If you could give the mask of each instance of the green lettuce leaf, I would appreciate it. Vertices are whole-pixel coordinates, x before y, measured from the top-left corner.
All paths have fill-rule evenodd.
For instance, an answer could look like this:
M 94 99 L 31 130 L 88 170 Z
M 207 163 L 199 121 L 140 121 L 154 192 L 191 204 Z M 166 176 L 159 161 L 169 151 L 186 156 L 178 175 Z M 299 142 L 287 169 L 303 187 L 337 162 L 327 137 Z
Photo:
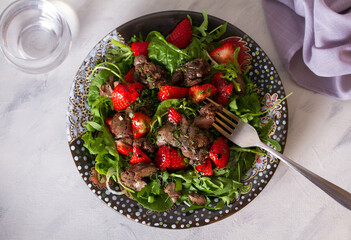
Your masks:
M 150 42 L 148 48 L 148 56 L 154 63 L 163 67 L 168 71 L 171 76 L 175 69 L 183 65 L 186 61 L 190 59 L 186 51 L 187 50 L 182 50 L 172 44 L 168 43 L 165 38 L 161 33 L 156 31 L 151 31 L 145 40 Z

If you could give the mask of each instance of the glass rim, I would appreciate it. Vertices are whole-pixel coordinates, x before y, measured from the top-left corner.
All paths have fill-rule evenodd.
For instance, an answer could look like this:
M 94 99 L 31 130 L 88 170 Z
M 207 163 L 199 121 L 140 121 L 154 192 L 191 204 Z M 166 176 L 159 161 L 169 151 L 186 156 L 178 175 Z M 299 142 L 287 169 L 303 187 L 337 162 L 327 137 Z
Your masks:
M 60 58 L 64 55 L 68 53 L 71 46 L 72 40 L 72 36 L 70 28 L 66 20 L 62 15 L 60 11 L 50 2 L 45 0 L 17 0 L 7 6 L 0 15 L 0 48 L 8 61 L 21 70 L 30 73 L 40 73 L 44 72 L 49 71 L 61 63 Z M 10 24 L 7 21 L 12 18 L 15 18 L 17 14 L 18 14 L 31 8 L 29 7 L 35 5 L 41 6 L 41 9 L 49 9 L 48 15 L 57 17 L 61 29 L 57 32 L 60 39 L 67 38 L 63 41 L 58 41 L 57 45 L 51 54 L 38 59 L 26 59 L 22 57 L 15 56 L 12 52 L 8 50 L 8 47 L 4 37 Z M 22 9 L 18 8 L 22 7 Z

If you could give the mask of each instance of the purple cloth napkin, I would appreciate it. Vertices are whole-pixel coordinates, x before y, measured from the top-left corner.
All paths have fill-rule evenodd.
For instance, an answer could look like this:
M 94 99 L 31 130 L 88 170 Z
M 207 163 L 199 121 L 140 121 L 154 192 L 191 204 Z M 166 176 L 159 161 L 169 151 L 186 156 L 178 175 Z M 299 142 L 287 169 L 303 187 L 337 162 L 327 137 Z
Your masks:
M 294 80 L 300 85 L 306 88 L 341 99 L 351 99 L 351 0 L 263 0 L 263 6 L 270 31 L 278 52 L 281 58 Z

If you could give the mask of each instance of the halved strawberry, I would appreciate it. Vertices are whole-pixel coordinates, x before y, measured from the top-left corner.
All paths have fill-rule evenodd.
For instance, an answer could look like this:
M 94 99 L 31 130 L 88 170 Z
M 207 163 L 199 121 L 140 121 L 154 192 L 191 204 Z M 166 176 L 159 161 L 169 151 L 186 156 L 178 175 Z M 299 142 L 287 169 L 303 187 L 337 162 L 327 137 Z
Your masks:
M 217 73 L 212 76 L 211 83 L 216 87 L 217 91 L 217 92 L 214 97 L 215 102 L 216 102 L 224 106 L 226 105 L 233 91 L 234 86 L 231 82 L 224 78 L 221 77 L 225 75 L 221 72 L 220 72 L 218 73 Z
M 167 120 L 170 122 L 175 124 L 178 125 L 180 124 L 182 117 L 182 115 L 177 112 L 173 107 L 169 107 L 168 110 Z
M 134 81 L 134 79 L 135 67 L 134 67 L 125 75 L 124 80 L 125 82 L 129 83 L 133 83 Z
M 180 22 L 172 32 L 167 38 L 167 42 L 168 42 L 176 46 L 180 49 L 184 49 L 185 48 L 189 45 L 192 40 L 192 28 L 189 19 L 184 19 L 184 20 Z
M 183 98 L 187 96 L 188 96 L 189 90 L 188 88 L 172 86 L 161 86 L 159 90 L 158 97 L 160 101 L 163 101 L 169 99 L 176 99 Z
M 185 169 L 188 165 L 184 160 L 184 156 L 176 149 L 168 146 L 166 145 L 162 145 L 158 150 L 158 151 L 154 160 L 155 162 L 156 167 L 160 169 L 160 170 L 164 170 L 168 169 L 169 170 L 178 170 Z
M 240 66 L 241 64 L 241 70 L 244 71 L 250 64 L 252 58 L 250 54 L 249 53 L 250 49 L 246 46 L 247 44 L 247 42 L 242 40 L 242 39 L 243 38 L 234 36 L 235 37 L 230 37 L 225 39 L 220 42 L 225 43 L 231 43 L 234 47 L 235 48 L 240 47 L 240 51 L 238 55 L 238 62 Z
M 213 50 L 210 54 L 210 55 L 216 62 L 221 63 L 226 63 L 229 61 L 233 61 L 234 59 L 234 54 L 235 50 L 234 46 L 230 43 L 225 43 L 224 45 L 220 47 Z
M 142 55 L 148 56 L 148 48 L 149 42 L 135 42 L 131 44 L 131 47 L 133 52 L 135 56 Z
M 132 164 L 143 163 L 150 163 L 152 162 L 150 158 L 144 153 L 142 151 L 139 147 L 135 146 L 133 148 L 133 154 L 130 160 L 131 165 Z
M 122 139 L 118 140 L 115 141 L 117 151 L 121 154 L 124 155 L 128 155 L 132 153 L 133 151 L 133 147 Z
M 114 89 L 112 95 L 112 102 L 115 110 L 117 111 L 122 110 L 126 108 L 136 100 L 140 95 L 143 89 L 142 85 L 138 81 L 138 83 L 118 84 Z
M 204 100 L 205 100 L 206 97 L 209 97 L 213 95 L 217 92 L 217 90 L 215 86 L 211 84 L 205 84 L 201 85 L 196 85 L 190 88 L 189 91 L 189 96 L 194 102 L 198 103 Z
M 150 117 L 147 115 L 140 112 L 136 112 L 133 117 L 132 119 L 132 123 L 133 133 L 134 138 L 139 138 L 145 135 L 150 131 L 150 127 L 151 117 Z
M 211 159 L 218 168 L 222 168 L 226 166 L 228 162 L 229 158 L 229 146 L 228 142 L 224 137 L 220 137 L 214 142 L 210 150 L 210 151 L 209 155 Z
M 213 175 L 213 173 L 211 161 L 210 158 L 206 159 L 204 163 L 201 165 L 196 166 L 196 170 L 203 173 L 203 175 Z

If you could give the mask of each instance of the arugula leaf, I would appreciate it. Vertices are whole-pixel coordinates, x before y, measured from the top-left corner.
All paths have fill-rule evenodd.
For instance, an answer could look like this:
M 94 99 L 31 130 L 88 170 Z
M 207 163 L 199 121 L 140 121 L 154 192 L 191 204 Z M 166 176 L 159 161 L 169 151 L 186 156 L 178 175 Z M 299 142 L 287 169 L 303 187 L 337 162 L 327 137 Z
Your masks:
M 208 18 L 207 14 L 204 10 L 202 11 L 203 17 L 203 21 L 200 26 L 194 26 L 191 18 L 189 15 L 187 16 L 190 21 L 192 25 L 192 29 L 193 37 L 192 41 L 186 49 L 187 53 L 191 59 L 198 58 L 205 58 L 207 61 L 209 58 L 205 50 L 210 51 L 216 48 L 221 46 L 221 43 L 214 43 L 213 41 L 220 38 L 226 31 L 227 23 L 221 25 L 214 29 L 210 32 L 208 32 Z
M 185 50 L 188 55 L 190 59 L 203 58 L 207 60 L 208 60 L 208 57 L 205 51 L 204 52 L 204 48 L 202 45 L 201 41 L 197 38 L 193 38 L 192 42 L 191 42 Z
M 106 50 L 111 54 L 106 54 L 105 56 L 108 60 L 108 61 L 104 63 L 111 63 L 115 65 L 116 66 L 111 69 L 118 71 L 120 74 L 125 75 L 131 68 L 134 63 L 134 54 L 131 48 L 131 47 L 128 46 L 114 39 L 111 39 L 111 44 L 115 46 L 115 48 L 110 48 Z M 120 78 L 121 81 L 124 78 Z
M 206 30 L 207 32 L 208 22 L 208 17 L 207 13 L 203 10 L 202 11 L 203 17 L 204 19 L 200 26 L 199 27 L 195 26 L 192 26 L 192 29 L 193 35 L 198 36 L 200 33 L 204 38 L 207 34 Z M 188 14 L 188 18 L 191 22 L 192 23 L 191 17 Z
M 131 38 L 129 42 L 130 43 L 139 42 L 143 42 L 143 39 L 142 34 L 140 31 L 137 37 L 135 34 L 131 37 Z
M 208 17 L 207 13 L 203 10 L 202 11 L 203 17 L 203 21 L 199 27 L 195 26 L 192 25 L 192 29 L 193 35 L 195 38 L 199 39 L 200 42 L 203 43 L 203 47 L 206 48 L 207 44 L 211 44 L 214 40 L 219 39 L 226 31 L 227 26 L 227 22 L 221 25 L 214 29 L 210 32 L 206 31 L 208 30 Z M 188 18 L 192 24 L 192 22 L 191 17 L 188 14 Z
M 219 26 L 213 30 L 209 33 L 214 41 L 215 40 L 216 40 L 220 38 L 226 31 L 228 23 L 226 21 L 224 24 Z
M 235 97 L 229 104 L 230 110 L 232 111 L 238 116 L 245 122 L 249 122 L 249 121 L 254 119 L 255 118 L 259 120 L 259 117 L 258 117 L 261 113 L 261 102 L 259 97 L 257 93 L 253 92 L 254 93 L 248 93 L 244 96 L 239 97 Z

